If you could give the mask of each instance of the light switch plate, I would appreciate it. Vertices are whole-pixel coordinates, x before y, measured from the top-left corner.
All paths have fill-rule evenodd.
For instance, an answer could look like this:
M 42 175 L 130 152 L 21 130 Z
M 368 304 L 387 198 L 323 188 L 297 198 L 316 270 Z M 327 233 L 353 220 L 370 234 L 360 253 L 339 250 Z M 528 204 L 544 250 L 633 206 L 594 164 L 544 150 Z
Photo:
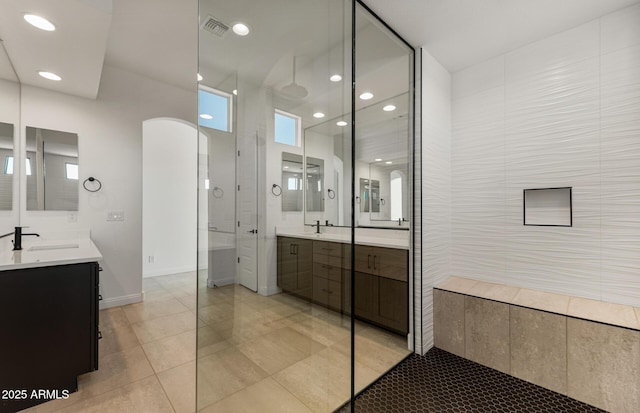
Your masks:
M 107 221 L 124 221 L 124 211 L 109 211 L 107 217 Z

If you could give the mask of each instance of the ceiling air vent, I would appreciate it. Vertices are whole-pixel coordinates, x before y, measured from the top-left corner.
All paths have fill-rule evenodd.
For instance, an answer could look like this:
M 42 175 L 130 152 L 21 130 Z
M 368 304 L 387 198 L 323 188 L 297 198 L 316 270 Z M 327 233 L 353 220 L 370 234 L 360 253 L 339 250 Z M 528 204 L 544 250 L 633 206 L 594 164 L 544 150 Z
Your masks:
M 201 25 L 200 27 L 204 30 L 209 32 L 219 37 L 223 38 L 229 29 L 229 26 L 223 23 L 219 20 L 209 15 L 208 15 Z

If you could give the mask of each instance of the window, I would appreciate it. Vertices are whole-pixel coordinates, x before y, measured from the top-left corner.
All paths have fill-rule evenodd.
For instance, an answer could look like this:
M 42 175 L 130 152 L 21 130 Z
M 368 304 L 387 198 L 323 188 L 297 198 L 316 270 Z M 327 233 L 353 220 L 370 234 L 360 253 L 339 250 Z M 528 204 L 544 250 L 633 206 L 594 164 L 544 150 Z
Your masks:
M 13 174 L 14 168 L 14 160 L 13 156 L 7 156 L 5 160 L 5 166 L 4 173 L 7 174 Z M 26 158 L 26 164 L 25 162 L 26 169 L 26 173 L 27 177 L 32 175 L 31 169 L 30 158 Z
M 78 166 L 77 164 L 69 163 L 65 163 L 66 173 L 66 178 L 72 180 L 78 180 Z
M 221 91 L 203 86 L 200 86 L 198 93 L 198 125 L 205 127 L 215 129 L 226 132 L 232 132 L 231 125 L 232 114 L 231 103 L 232 95 Z
M 274 141 L 280 143 L 291 146 L 300 146 L 300 117 L 278 110 L 276 110 L 274 120 Z

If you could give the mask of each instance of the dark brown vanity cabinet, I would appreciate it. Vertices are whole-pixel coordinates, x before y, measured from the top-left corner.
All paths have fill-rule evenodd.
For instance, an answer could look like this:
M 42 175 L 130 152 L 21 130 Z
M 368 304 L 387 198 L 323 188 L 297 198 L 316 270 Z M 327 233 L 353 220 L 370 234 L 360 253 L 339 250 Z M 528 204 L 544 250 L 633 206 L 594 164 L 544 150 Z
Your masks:
M 312 300 L 313 266 L 312 258 L 313 252 L 313 241 L 299 238 L 281 237 L 277 237 L 277 252 L 278 256 L 277 263 L 277 282 L 279 287 L 284 291 L 309 300 Z
M 402 334 L 408 334 L 408 250 L 355 245 L 355 290 L 354 305 L 356 317 Z M 345 268 L 350 268 L 349 261 L 345 261 Z M 349 246 L 344 249 L 349 253 Z
M 343 311 L 343 247 L 341 243 L 321 241 L 313 241 L 313 302 L 337 311 Z
M 49 400 L 77 390 L 77 376 L 98 369 L 98 330 L 99 268 L 96 262 L 0 271 L 0 323 L 2 334 L 0 341 L 0 389 L 14 392 L 5 394 L 6 398 L 0 399 L 0 412 L 14 412 Z M 49 390 L 49 394 L 38 393 Z

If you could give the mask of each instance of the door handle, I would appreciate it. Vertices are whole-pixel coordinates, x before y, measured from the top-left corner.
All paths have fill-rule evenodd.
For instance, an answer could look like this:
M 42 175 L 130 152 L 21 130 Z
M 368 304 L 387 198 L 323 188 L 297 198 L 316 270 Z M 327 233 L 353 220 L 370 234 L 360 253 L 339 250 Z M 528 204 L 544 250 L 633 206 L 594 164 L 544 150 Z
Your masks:
M 258 232 L 258 230 L 257 229 L 253 229 L 246 232 L 248 233 L 257 234 Z

